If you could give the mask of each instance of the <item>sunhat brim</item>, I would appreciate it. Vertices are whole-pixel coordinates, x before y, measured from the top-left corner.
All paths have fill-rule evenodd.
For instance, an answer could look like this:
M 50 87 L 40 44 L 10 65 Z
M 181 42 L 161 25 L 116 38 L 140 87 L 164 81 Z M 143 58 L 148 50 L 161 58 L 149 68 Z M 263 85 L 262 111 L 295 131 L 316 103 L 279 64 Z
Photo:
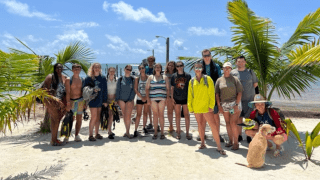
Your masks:
M 260 101 L 252 101 L 248 103 L 248 106 L 253 109 L 255 108 L 254 105 L 256 103 L 265 103 L 266 105 L 267 106 L 273 105 L 272 104 L 272 102 L 266 100 L 262 100 Z

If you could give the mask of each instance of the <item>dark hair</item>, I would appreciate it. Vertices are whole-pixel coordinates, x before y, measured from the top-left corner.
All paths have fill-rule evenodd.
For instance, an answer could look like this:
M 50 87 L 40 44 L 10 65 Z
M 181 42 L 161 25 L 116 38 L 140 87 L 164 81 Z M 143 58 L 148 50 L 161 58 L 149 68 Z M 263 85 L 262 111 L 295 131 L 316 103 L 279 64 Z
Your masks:
M 176 71 L 176 65 L 175 61 L 170 61 L 166 64 L 165 73 L 167 74 L 169 72 L 168 67 L 169 64 L 172 63 L 173 63 L 174 66 L 173 73 L 177 72 Z
M 202 52 L 202 57 L 204 52 L 209 52 L 211 56 L 211 51 L 208 49 L 204 49 Z
M 109 73 L 110 69 L 115 69 L 116 71 L 116 68 L 114 67 L 109 67 L 108 70 L 107 77 L 107 81 L 109 77 Z M 116 74 L 114 74 L 114 78 L 116 82 L 117 81 L 116 76 Z
M 181 61 L 177 61 L 176 63 L 176 67 L 178 64 L 182 64 L 182 66 L 184 66 L 184 63 Z M 184 72 L 184 68 L 183 67 L 183 72 Z
M 72 65 L 72 69 L 77 68 L 82 68 L 81 65 L 80 65 L 76 63 Z
M 54 74 L 54 79 L 52 83 L 52 85 L 53 89 L 57 89 L 57 85 L 59 84 L 59 79 L 58 75 L 56 71 L 58 65 L 61 65 L 62 67 L 64 66 L 60 63 L 56 63 L 55 65 L 54 63 L 54 69 L 53 76 Z
M 129 64 L 125 66 L 125 70 L 127 67 L 131 67 L 132 70 L 132 66 Z
M 242 58 L 246 61 L 245 57 L 242 55 L 240 57 L 239 55 L 236 59 L 236 63 L 238 59 L 242 59 Z
M 147 59 L 148 62 L 150 58 L 151 59 L 152 59 L 154 63 L 155 61 L 155 57 L 153 56 L 149 56 Z
M 159 63 L 158 63 L 154 65 L 153 71 L 153 75 L 157 74 L 156 73 L 155 70 L 157 68 L 154 68 L 158 65 L 160 65 L 161 69 L 162 72 L 162 65 Z

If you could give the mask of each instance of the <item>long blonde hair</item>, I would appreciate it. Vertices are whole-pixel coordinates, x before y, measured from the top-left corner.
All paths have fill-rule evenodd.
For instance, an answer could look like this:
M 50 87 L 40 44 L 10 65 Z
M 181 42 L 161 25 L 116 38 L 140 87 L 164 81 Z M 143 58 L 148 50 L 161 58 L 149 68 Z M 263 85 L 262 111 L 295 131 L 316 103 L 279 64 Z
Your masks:
M 89 67 L 88 72 L 88 76 L 92 78 L 92 79 L 96 79 L 95 78 L 93 70 L 94 71 L 93 69 L 95 65 L 99 65 L 100 66 L 100 70 L 99 75 L 102 75 L 102 71 L 101 64 L 99 63 L 94 63 Z

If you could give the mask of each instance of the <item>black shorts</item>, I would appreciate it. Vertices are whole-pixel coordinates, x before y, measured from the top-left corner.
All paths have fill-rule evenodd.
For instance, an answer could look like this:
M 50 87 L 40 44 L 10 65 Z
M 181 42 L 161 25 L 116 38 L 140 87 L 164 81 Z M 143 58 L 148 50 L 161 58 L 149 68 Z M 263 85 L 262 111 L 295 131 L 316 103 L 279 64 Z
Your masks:
M 177 100 L 175 99 L 176 104 L 185 105 L 187 104 L 187 99 L 185 100 Z
M 147 103 L 147 102 L 148 101 L 144 102 L 141 100 L 136 100 L 136 104 L 138 104 L 143 105 Z

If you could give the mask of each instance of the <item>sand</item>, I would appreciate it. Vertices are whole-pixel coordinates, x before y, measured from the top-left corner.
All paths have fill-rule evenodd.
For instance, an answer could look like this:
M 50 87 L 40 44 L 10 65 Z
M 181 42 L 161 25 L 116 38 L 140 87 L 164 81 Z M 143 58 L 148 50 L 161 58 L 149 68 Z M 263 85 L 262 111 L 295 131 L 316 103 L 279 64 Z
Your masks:
M 234 164 L 237 162 L 246 164 L 246 157 L 248 145 L 247 141 L 242 141 L 238 151 L 232 151 L 228 148 L 222 147 L 227 151 L 227 156 L 221 156 L 216 150 L 216 143 L 212 140 L 211 132 L 205 132 L 210 136 L 206 142 L 208 149 L 198 150 L 199 143 L 196 139 L 198 134 L 196 122 L 193 115 L 191 119 L 193 140 L 186 140 L 184 132 L 180 141 L 166 132 L 166 140 L 152 140 L 152 134 L 130 140 L 122 137 L 125 130 L 123 122 L 117 123 L 114 132 L 116 136 L 114 140 L 105 139 L 94 142 L 88 142 L 88 121 L 84 121 L 80 133 L 83 142 L 74 142 L 74 137 L 70 137 L 70 142 L 64 146 L 54 147 L 49 145 L 51 134 L 42 134 L 36 133 L 39 129 L 39 124 L 43 117 L 43 113 L 28 123 L 18 123 L 18 127 L 5 135 L 0 135 L 0 179 L 34 179 L 39 178 L 60 179 L 172 179 L 248 179 L 253 177 L 257 179 L 317 179 L 320 171 L 320 148 L 314 149 L 312 161 L 306 162 L 302 149 L 297 147 L 297 143 L 291 136 L 284 144 L 285 151 L 283 156 L 277 158 L 273 157 L 273 151 L 268 151 L 266 155 L 266 165 L 260 170 L 251 169 Z M 303 140 L 307 131 L 311 132 L 320 119 L 292 118 Z M 227 140 L 226 130 L 223 118 L 221 115 L 221 134 Z M 107 137 L 106 131 L 100 131 L 102 136 Z M 132 135 L 135 127 L 131 125 L 131 131 Z M 166 122 L 165 130 L 169 130 Z

